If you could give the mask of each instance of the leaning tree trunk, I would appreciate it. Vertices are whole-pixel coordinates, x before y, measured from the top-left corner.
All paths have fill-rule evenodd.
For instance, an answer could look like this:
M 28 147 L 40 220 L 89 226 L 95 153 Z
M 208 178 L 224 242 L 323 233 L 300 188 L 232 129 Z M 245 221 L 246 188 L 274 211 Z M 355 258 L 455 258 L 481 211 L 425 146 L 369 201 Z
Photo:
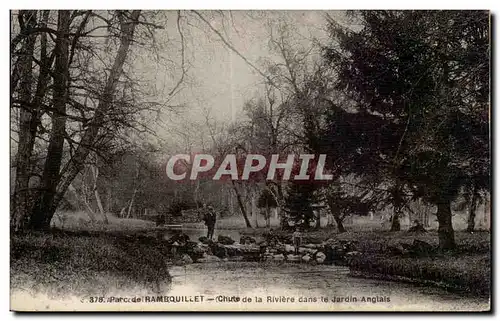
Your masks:
M 234 180 L 231 180 L 234 192 L 235 192 L 240 210 L 241 211 L 245 221 L 245 223 L 248 228 L 252 228 L 252 226 L 247 214 L 247 212 L 244 205 L 242 200 L 241 195 L 238 190 Z
M 30 141 L 35 139 L 29 136 L 31 135 L 30 126 L 33 115 L 30 106 L 32 92 L 33 64 L 33 57 L 36 38 L 36 33 L 32 32 L 37 23 L 36 10 L 31 10 L 25 11 L 23 10 L 19 12 L 19 20 L 25 22 L 21 26 L 21 33 L 26 33 L 25 42 L 20 51 L 20 55 L 12 76 L 12 78 L 19 78 L 19 97 L 20 103 L 18 148 L 15 160 L 16 172 L 13 202 L 13 214 L 11 218 L 11 224 L 15 232 L 23 229 L 26 221 L 26 215 L 29 210 L 29 177 L 30 163 L 33 147 Z M 11 89 L 12 91 L 16 90 L 17 83 Z
M 439 243 L 439 247 L 444 250 L 452 249 L 456 247 L 454 236 L 454 232 L 452 222 L 451 201 L 447 200 L 444 200 L 437 204 L 438 209 L 437 212 L 437 217 L 439 225 L 438 229 Z
M 77 175 L 83 168 L 88 155 L 90 152 L 90 146 L 93 146 L 106 115 L 113 102 L 113 98 L 116 86 L 123 71 L 123 67 L 131 44 L 133 39 L 135 28 L 140 14 L 140 10 L 134 10 L 127 21 L 123 21 L 121 25 L 121 35 L 120 44 L 112 67 L 110 71 L 93 117 L 84 133 L 80 142 L 72 158 L 61 171 L 60 178 L 57 185 L 57 192 L 46 215 L 51 218 L 68 187 Z
M 95 197 L 98 209 L 103 219 L 104 224 L 109 224 L 109 221 L 106 213 L 103 207 L 100 195 L 98 189 L 98 184 L 99 170 L 97 166 L 98 165 L 92 164 L 91 167 L 92 174 L 94 182 L 93 183 L 93 189 L 94 197 Z
M 126 219 L 127 217 L 127 219 L 131 217 L 132 211 L 134 204 L 136 195 L 138 191 L 138 190 L 136 187 L 133 192 L 132 197 L 129 203 L 127 214 Z
M 86 212 L 92 224 L 96 222 L 95 214 L 94 211 L 90 205 L 87 201 L 85 195 L 82 198 L 82 193 L 77 192 L 75 188 L 71 183 L 69 187 L 68 186 L 68 191 L 73 193 L 78 200 L 85 206 L 87 210 Z
M 58 14 L 58 24 L 57 37 L 55 47 L 55 64 L 53 77 L 54 81 L 53 86 L 53 105 L 54 111 L 52 117 L 52 128 L 42 178 L 42 190 L 38 205 L 34 211 L 31 223 L 32 228 L 36 230 L 50 229 L 50 222 L 55 211 L 51 210 L 56 191 L 63 154 L 64 143 L 66 131 L 66 106 L 68 98 L 69 72 L 68 64 L 69 60 L 69 43 L 70 11 L 64 10 L 60 10 Z

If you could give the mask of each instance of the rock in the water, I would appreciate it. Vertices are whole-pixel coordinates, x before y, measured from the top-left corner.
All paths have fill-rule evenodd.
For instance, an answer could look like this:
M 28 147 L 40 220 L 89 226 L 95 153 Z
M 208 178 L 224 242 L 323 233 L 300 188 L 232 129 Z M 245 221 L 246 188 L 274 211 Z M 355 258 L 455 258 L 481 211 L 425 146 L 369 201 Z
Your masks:
M 311 259 L 311 257 L 307 254 L 302 257 L 302 261 L 307 262 L 309 262 Z
M 287 255 L 287 261 L 292 262 L 300 262 L 301 258 L 301 256 L 299 255 L 298 255 L 291 254 Z
M 213 255 L 208 255 L 204 257 L 197 260 L 198 262 L 203 263 L 214 262 L 218 262 L 222 260 L 218 257 Z
M 327 240 L 323 243 L 326 245 L 334 246 L 335 245 L 339 244 L 339 241 L 337 239 L 331 238 Z
M 198 243 L 197 246 L 198 249 L 204 252 L 208 252 L 209 250 L 209 245 L 207 244 L 202 243 Z
M 285 244 L 285 252 L 290 253 L 294 252 L 295 251 L 295 247 L 291 245 L 287 244 Z
M 242 236 L 240 239 L 240 243 L 243 244 L 251 244 L 256 243 L 256 239 L 254 237 L 248 236 Z
M 187 254 L 183 254 L 181 258 L 181 260 L 182 260 L 184 264 L 192 264 L 193 262 L 192 258 Z
M 306 249 L 305 253 L 312 255 L 314 255 L 317 251 L 318 253 L 318 249 L 314 248 L 309 248 L 307 249 Z
M 174 235 L 168 239 L 168 243 L 172 244 L 176 242 L 180 245 L 183 245 L 187 243 L 190 239 L 188 235 L 183 233 L 179 233 Z
M 235 243 L 235 241 L 229 237 L 227 236 L 219 235 L 217 241 L 222 244 L 225 245 L 231 245 Z
M 224 257 L 228 256 L 227 250 L 223 245 L 216 243 L 211 247 L 212 254 L 220 258 L 224 258 Z
M 204 244 L 208 244 L 210 240 L 205 236 L 200 236 L 198 240 L 202 243 Z
M 278 261 L 283 261 L 285 258 L 283 254 L 278 254 L 273 256 L 273 260 Z
M 268 260 L 273 259 L 274 255 L 270 253 L 267 253 L 262 256 L 262 257 L 264 260 Z
M 266 247 L 270 245 L 269 244 L 267 241 L 263 240 L 259 242 L 258 241 L 257 245 L 262 247 L 262 246 Z
M 316 262 L 320 264 L 324 263 L 325 259 L 326 259 L 326 255 L 322 252 L 317 252 L 315 256 L 315 258 Z
M 242 255 L 242 251 L 244 247 L 243 245 L 239 244 L 235 244 L 233 245 L 226 245 L 224 246 L 226 250 L 227 255 L 231 257 L 232 256 L 237 256 Z

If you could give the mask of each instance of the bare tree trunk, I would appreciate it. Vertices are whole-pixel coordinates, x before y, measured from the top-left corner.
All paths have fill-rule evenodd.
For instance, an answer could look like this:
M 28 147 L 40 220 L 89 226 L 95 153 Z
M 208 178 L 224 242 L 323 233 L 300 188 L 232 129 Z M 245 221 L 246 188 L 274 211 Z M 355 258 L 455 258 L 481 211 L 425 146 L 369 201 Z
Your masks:
M 193 196 L 196 206 L 197 210 L 199 210 L 199 196 L 200 180 L 197 180 L 193 183 L 196 185 L 193 191 Z M 202 203 L 204 203 L 203 201 Z
M 336 222 L 338 231 L 339 233 L 343 233 L 347 231 L 343 225 L 343 217 L 339 215 L 335 215 L 333 216 Z
M 131 200 L 130 201 L 127 214 L 127 218 L 130 218 L 135 200 L 135 198 L 139 188 L 138 186 L 139 182 L 138 183 L 140 173 L 140 169 L 138 161 L 136 164 L 136 173 L 135 177 L 134 184 L 135 185 Z
M 78 199 L 79 199 L 82 204 L 84 204 L 87 209 L 86 213 L 87 213 L 91 222 L 93 223 L 96 221 L 95 214 L 93 210 L 86 200 L 80 196 L 80 192 L 79 194 L 71 183 L 68 188 L 68 191 L 74 193 L 77 198 Z
M 131 44 L 133 39 L 135 28 L 140 14 L 140 10 L 134 10 L 128 19 L 123 19 L 121 26 L 121 37 L 120 44 L 115 59 L 96 109 L 95 113 L 76 150 L 74 155 L 61 172 L 60 179 L 57 186 L 57 193 L 52 203 L 52 207 L 50 208 L 49 215 L 53 215 L 54 212 L 69 185 L 83 168 L 86 159 L 102 125 L 106 114 L 112 104 L 114 92 L 119 79 L 122 73 L 124 64 Z
M 328 214 L 327 212 L 327 222 L 326 226 L 328 227 L 333 226 L 334 222 L 334 218 L 332 213 L 331 212 L 330 210 Z
M 99 173 L 99 170 L 95 164 L 92 164 L 91 167 L 92 172 L 94 181 L 93 190 L 97 205 L 98 208 L 103 218 L 103 222 L 106 224 L 110 224 L 107 216 L 104 210 L 98 190 L 97 186 Z
M 133 192 L 133 194 L 129 204 L 127 215 L 127 218 L 130 218 L 132 211 L 132 210 L 134 203 L 137 191 L 138 191 L 136 187 Z
M 452 225 L 452 220 L 451 203 L 449 200 L 445 200 L 437 204 L 438 209 L 437 212 L 437 217 L 439 224 L 438 232 L 439 240 L 439 247 L 446 250 L 455 248 L 456 244 L 455 243 L 453 226 Z
M 85 182 L 85 175 L 83 175 L 82 179 L 81 188 L 83 197 L 81 197 L 81 199 L 85 206 L 89 214 L 89 216 L 91 216 L 95 219 L 96 214 L 94 209 L 91 205 L 88 200 L 88 196 L 89 194 L 87 186 Z
M 28 34 L 21 50 L 18 62 L 19 70 L 14 71 L 13 77 L 18 77 L 20 81 L 19 99 L 21 103 L 19 123 L 19 137 L 18 148 L 15 161 L 16 169 L 15 186 L 13 200 L 13 207 L 14 209 L 11 222 L 14 231 L 16 232 L 24 228 L 26 222 L 25 218 L 29 210 L 29 178 L 30 161 L 34 145 L 29 142 L 34 141 L 34 137 L 30 128 L 33 116 L 29 106 L 31 101 L 33 69 L 33 58 L 36 36 L 32 31 L 36 26 L 36 10 L 20 10 L 19 17 L 21 28 L 21 33 Z M 14 91 L 15 87 L 10 90 Z
M 316 220 L 316 224 L 315 228 L 318 229 L 320 229 L 321 225 L 321 215 L 320 211 L 317 211 Z
M 112 189 L 108 187 L 107 189 L 106 206 L 106 211 L 107 213 L 111 213 L 112 209 Z
M 343 225 L 343 221 L 344 217 L 335 207 L 335 204 L 333 199 L 332 198 L 327 196 L 327 201 L 331 214 L 333 217 L 336 223 L 337 227 L 339 233 L 343 233 L 347 231 Z
M 276 193 L 270 185 L 266 186 L 273 196 L 275 200 L 277 205 L 276 212 L 276 219 L 279 219 L 280 228 L 283 228 L 282 223 L 283 225 L 284 221 L 281 217 L 282 212 L 283 194 L 281 184 L 280 182 L 276 182 L 277 189 Z
M 66 129 L 66 106 L 68 99 L 69 71 L 69 41 L 70 11 L 64 10 L 58 11 L 58 24 L 57 37 L 55 47 L 55 64 L 53 77 L 54 81 L 53 88 L 53 105 L 54 111 L 52 115 L 52 129 L 49 141 L 42 179 L 42 191 L 38 206 L 33 213 L 32 224 L 33 229 L 38 230 L 49 229 L 51 220 L 56 208 L 53 205 L 53 201 L 56 194 L 56 189 L 59 178 L 60 169 L 63 156 L 63 152 Z
M 243 203 L 241 196 L 237 187 L 234 181 L 235 180 L 231 180 L 234 192 L 235 192 L 240 210 L 243 216 L 247 227 L 250 228 L 252 227 L 248 217 L 247 212 Z
M 392 232 L 399 231 L 401 230 L 400 219 L 400 209 L 395 209 L 393 214 L 391 218 L 391 227 L 390 231 Z
M 230 204 L 229 208 L 230 206 L 230 210 L 231 216 L 234 212 L 234 202 L 232 194 L 230 191 L 230 189 L 228 189 L 229 195 Z
M 254 212 L 254 215 L 251 215 L 253 218 L 255 225 L 256 228 L 259 228 L 259 225 L 258 220 L 260 212 Z
M 127 208 L 127 206 L 126 206 L 122 208 L 119 215 L 120 215 L 120 218 L 124 218 L 125 216 L 125 212 Z
M 393 232 L 400 231 L 401 229 L 400 219 L 401 217 L 403 205 L 402 189 L 402 185 L 398 178 L 397 178 L 394 186 L 391 192 L 393 208 L 394 208 L 393 214 L 391 218 L 391 227 L 390 231 Z
M 256 197 L 255 193 L 250 192 L 249 194 L 251 194 L 250 211 L 250 217 L 253 218 L 254 218 L 255 226 L 255 227 L 259 227 L 258 223 L 259 217 L 260 214 L 261 216 L 261 212 L 259 208 L 258 209 L 256 205 L 256 201 L 255 197 Z
M 418 209 L 422 214 L 422 223 L 424 226 L 425 227 L 429 227 L 430 225 L 429 206 L 425 205 L 422 200 L 419 200 L 418 203 L 419 207 Z
M 469 209 L 468 223 L 467 230 L 469 232 L 473 232 L 475 228 L 475 221 L 477 205 L 478 199 L 477 190 L 475 186 L 474 187 L 472 193 Z
M 483 215 L 483 223 L 485 229 L 490 230 L 490 217 L 491 213 L 490 202 L 489 194 L 485 194 L 484 208 Z

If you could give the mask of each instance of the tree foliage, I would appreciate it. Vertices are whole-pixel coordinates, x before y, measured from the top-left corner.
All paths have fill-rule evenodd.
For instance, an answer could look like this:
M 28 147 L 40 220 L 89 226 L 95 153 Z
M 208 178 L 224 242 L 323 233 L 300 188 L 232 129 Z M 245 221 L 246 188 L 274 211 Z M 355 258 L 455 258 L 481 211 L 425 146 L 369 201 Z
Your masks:
M 354 150 L 353 170 L 364 169 L 391 181 L 399 188 L 406 186 L 411 189 L 413 198 L 423 198 L 438 206 L 440 245 L 444 248 L 452 248 L 454 243 L 450 204 L 458 195 L 462 187 L 473 182 L 484 189 L 488 189 L 489 165 L 489 63 L 489 18 L 487 12 L 475 11 L 364 11 L 354 15 L 362 24 L 361 30 L 354 30 L 341 27 L 331 20 L 330 27 L 333 43 L 325 48 L 324 53 L 328 65 L 338 71 L 337 89 L 345 94 L 355 103 L 352 113 L 338 110 L 343 106 L 335 107 L 335 112 L 351 119 L 343 130 L 353 134 L 344 136 L 346 149 Z M 339 137 L 334 129 L 344 125 L 333 116 L 331 120 L 333 137 Z

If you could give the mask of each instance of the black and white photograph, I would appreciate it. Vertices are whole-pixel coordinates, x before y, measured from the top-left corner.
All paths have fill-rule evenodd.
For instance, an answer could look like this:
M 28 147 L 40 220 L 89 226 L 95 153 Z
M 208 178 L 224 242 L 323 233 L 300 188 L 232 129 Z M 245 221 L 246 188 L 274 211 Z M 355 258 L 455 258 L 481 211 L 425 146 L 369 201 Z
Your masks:
M 9 117 L 9 176 L 4 178 L 10 190 L 9 240 L 10 310 L 16 312 L 53 311 L 173 311 L 492 312 L 492 131 L 491 92 L 492 14 L 487 10 L 293 10 L 11 9 L 10 14 L 10 94 Z

